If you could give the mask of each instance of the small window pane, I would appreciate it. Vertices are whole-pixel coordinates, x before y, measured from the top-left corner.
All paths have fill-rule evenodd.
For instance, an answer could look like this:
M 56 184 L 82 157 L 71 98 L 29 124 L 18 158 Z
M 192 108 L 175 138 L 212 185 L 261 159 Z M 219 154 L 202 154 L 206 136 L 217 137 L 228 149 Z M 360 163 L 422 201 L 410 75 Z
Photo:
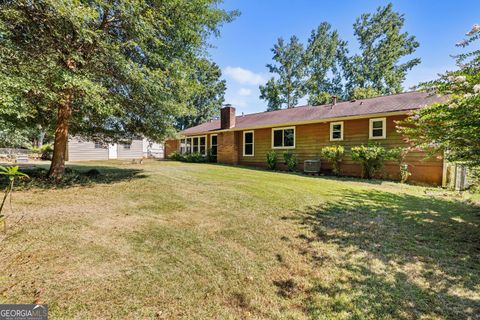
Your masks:
M 205 145 L 205 137 L 200 137 L 200 145 Z
M 381 129 L 383 128 L 383 121 L 373 121 L 372 126 L 373 128 L 378 129 L 378 128 Z
M 201 154 L 205 154 L 205 150 L 206 150 L 204 145 L 202 146 L 200 146 L 200 152 Z
M 212 146 L 216 146 L 217 144 L 217 136 L 212 136 L 211 141 Z
M 245 133 L 245 143 L 253 143 L 253 134 L 252 132 L 249 132 Z
M 253 155 L 253 144 L 246 144 L 245 147 L 245 155 Z
M 285 147 L 289 147 L 294 146 L 294 129 L 285 129 L 284 132 L 284 145 Z
M 337 125 L 333 125 L 332 128 L 334 132 L 337 131 L 341 131 L 341 125 L 339 124 L 335 124 Z
M 372 132 L 372 136 L 375 137 L 382 137 L 383 135 L 383 129 L 373 129 Z
M 217 154 L 217 146 L 212 146 L 211 149 L 211 154 L 212 156 L 216 156 Z
M 275 130 L 274 133 L 274 147 L 281 147 L 282 145 L 282 135 L 283 131 L 281 130 Z
M 335 139 L 341 139 L 341 132 L 339 131 L 334 131 L 332 134 L 332 138 Z

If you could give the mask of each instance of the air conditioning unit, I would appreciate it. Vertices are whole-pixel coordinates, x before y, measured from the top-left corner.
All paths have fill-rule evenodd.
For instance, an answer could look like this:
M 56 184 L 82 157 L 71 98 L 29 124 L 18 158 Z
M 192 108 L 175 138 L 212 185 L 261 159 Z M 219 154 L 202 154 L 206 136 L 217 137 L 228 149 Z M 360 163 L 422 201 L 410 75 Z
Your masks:
M 320 164 L 321 166 L 320 160 L 305 160 L 304 163 L 304 172 L 307 173 L 319 173 L 320 171 Z

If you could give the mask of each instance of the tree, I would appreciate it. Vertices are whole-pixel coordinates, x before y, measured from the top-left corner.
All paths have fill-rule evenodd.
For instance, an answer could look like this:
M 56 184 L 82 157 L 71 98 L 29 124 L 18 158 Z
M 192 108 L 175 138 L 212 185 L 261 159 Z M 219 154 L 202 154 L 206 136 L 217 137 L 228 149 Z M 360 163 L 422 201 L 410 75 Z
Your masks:
M 309 96 L 308 103 L 311 105 L 319 105 L 331 102 L 331 96 L 343 97 L 343 89 L 341 68 L 347 53 L 347 42 L 341 40 L 336 30 L 331 31 L 331 25 L 326 22 L 322 22 L 317 29 L 312 31 L 308 43 L 305 53 L 304 58 L 306 69 L 306 79 L 305 84 L 306 92 Z
M 290 109 L 298 103 L 298 99 L 304 96 L 303 80 L 304 76 L 303 46 L 296 36 L 292 36 L 287 45 L 282 38 L 279 38 L 277 44 L 275 44 L 272 50 L 273 54 L 273 59 L 276 63 L 266 65 L 270 72 L 276 74 L 277 78 L 270 79 L 264 86 L 260 86 L 260 98 L 267 100 L 270 109 L 280 109 L 283 105 Z
M 217 64 L 213 63 L 206 59 L 200 59 L 195 67 L 195 71 L 192 76 L 196 82 L 196 87 L 188 103 L 188 107 L 189 109 L 186 115 L 179 117 L 176 124 L 177 129 L 182 130 L 202 123 L 220 114 L 220 109 L 224 101 L 224 96 L 226 88 L 225 80 L 221 80 L 221 70 Z
M 354 100 L 359 99 L 365 99 L 374 97 L 382 95 L 381 94 L 381 92 L 374 88 L 369 86 L 370 87 L 356 87 L 352 89 L 349 95 L 349 98 Z
M 392 3 L 386 6 L 378 8 L 375 14 L 362 14 L 356 21 L 353 26 L 355 36 L 359 42 L 361 53 L 353 56 L 346 60 L 344 66 L 347 82 L 347 88 L 350 98 L 354 88 L 371 88 L 383 94 L 394 94 L 403 91 L 402 85 L 408 71 L 420 63 L 420 59 L 416 58 L 408 60 L 402 63 L 398 62 L 403 58 L 413 53 L 419 45 L 414 36 L 410 36 L 407 32 L 401 32 L 405 22 L 404 15 L 393 11 Z
M 222 23 L 230 21 L 237 13 L 218 9 L 216 0 L 143 0 L 121 1 L 99 0 L 85 1 L 45 0 L 39 1 L 5 0 L 0 7 L 0 58 L 2 62 L 0 67 L 1 117 L 20 126 L 31 126 L 43 121 L 55 122 L 54 150 L 49 176 L 58 179 L 63 175 L 68 135 L 80 135 L 94 139 L 112 140 L 127 139 L 140 135 L 159 140 L 172 131 L 175 117 L 187 110 L 187 103 L 195 84 L 191 76 L 199 56 L 203 55 L 206 41 L 210 34 L 218 35 L 218 28 Z
M 474 168 L 480 166 L 480 49 L 475 49 L 456 56 L 456 62 L 458 70 L 441 75 L 439 79 L 429 82 L 420 84 L 421 89 L 437 94 L 448 95 L 445 103 L 438 103 L 421 109 L 415 112 L 400 125 L 400 129 L 414 145 L 436 152 L 445 150 L 446 159 L 450 161 L 459 161 Z M 467 38 L 456 45 L 460 47 L 467 47 L 480 39 L 480 25 L 474 25 L 471 31 L 467 33 Z
M 268 80 L 265 86 L 260 86 L 260 98 L 267 101 L 267 111 L 272 111 L 281 109 L 283 101 L 281 95 L 281 90 L 280 92 L 281 84 L 272 77 L 270 80 Z

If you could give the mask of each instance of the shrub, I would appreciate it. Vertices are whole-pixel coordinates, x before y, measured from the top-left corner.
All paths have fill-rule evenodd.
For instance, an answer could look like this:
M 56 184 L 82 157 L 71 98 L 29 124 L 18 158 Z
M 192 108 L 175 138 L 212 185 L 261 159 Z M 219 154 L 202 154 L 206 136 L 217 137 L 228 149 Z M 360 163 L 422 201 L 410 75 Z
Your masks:
M 371 179 L 382 167 L 383 169 L 384 162 L 387 157 L 387 152 L 384 147 L 377 144 L 370 144 L 367 146 L 363 145 L 351 148 L 351 154 L 352 160 L 360 162 L 362 169 L 362 177 L 364 178 Z
M 410 149 L 406 148 L 398 147 L 399 148 L 394 148 L 388 151 L 387 156 L 387 160 L 392 160 L 397 162 L 399 166 L 400 176 L 400 181 L 401 183 L 405 183 L 408 179 L 411 174 L 409 170 L 409 166 L 405 161 L 407 155 Z
M 298 160 L 296 156 L 297 155 L 295 155 L 289 151 L 285 152 L 284 152 L 283 156 L 285 161 L 285 163 L 287 166 L 289 171 L 296 171 L 297 166 L 298 164 Z
M 266 156 L 267 158 L 267 165 L 268 169 L 273 170 L 275 170 L 277 166 L 277 159 L 278 161 L 277 153 L 274 151 L 269 151 Z
M 196 152 L 195 152 L 183 156 L 185 162 L 197 163 L 206 162 L 206 156 Z
M 183 155 L 176 151 L 172 153 L 169 157 L 171 160 L 178 161 L 184 161 L 184 159 Z
M 344 153 L 345 150 L 343 146 L 337 145 L 333 145 L 335 146 L 329 146 L 322 148 L 321 153 L 322 158 L 326 159 L 332 163 L 332 171 L 334 175 L 339 175 L 340 173 L 340 163 L 343 159 Z

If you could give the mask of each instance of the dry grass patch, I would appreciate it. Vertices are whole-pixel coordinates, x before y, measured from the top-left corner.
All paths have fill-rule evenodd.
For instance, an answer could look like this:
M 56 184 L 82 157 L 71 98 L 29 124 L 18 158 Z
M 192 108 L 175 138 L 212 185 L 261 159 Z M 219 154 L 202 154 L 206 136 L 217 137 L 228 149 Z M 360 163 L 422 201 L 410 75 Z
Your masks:
M 309 177 L 217 165 L 148 161 L 143 165 L 132 165 L 121 162 L 79 164 L 74 168 L 85 171 L 95 166 L 102 174 L 90 180 L 74 180 L 51 191 L 41 184 L 34 184 L 14 195 L 16 212 L 10 219 L 27 216 L 20 224 L 9 229 L 0 254 L 3 274 L 0 286 L 2 302 L 17 303 L 48 302 L 53 318 L 114 318 L 279 319 L 443 319 L 476 318 L 480 312 L 480 263 L 479 208 L 448 193 L 432 189 L 388 183 Z

